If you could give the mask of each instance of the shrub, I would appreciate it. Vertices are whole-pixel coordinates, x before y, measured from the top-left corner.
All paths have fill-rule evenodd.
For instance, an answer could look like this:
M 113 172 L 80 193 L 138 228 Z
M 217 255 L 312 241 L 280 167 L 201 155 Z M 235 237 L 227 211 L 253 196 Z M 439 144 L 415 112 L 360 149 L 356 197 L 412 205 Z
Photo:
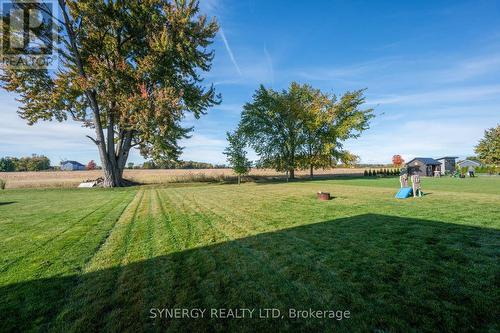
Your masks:
M 377 171 L 375 170 L 374 169 L 372 175 L 375 176 L 377 175 Z
M 371 178 L 372 174 L 372 170 L 370 169 L 368 173 L 368 177 L 369 175 Z
M 366 170 L 364 170 L 364 175 L 365 177 L 368 176 L 368 171 Z
M 2 179 L 0 179 L 0 189 L 3 190 L 5 189 L 6 185 L 6 181 Z

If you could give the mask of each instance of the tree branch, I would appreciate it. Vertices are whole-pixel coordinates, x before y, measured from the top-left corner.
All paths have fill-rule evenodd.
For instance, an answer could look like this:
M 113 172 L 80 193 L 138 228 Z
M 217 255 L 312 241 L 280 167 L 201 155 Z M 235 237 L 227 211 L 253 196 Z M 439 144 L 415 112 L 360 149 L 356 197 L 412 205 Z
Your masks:
M 100 122 L 100 112 L 95 90 L 85 90 L 85 94 L 93 112 L 94 123 L 97 139 L 93 141 L 98 145 L 103 165 L 109 162 L 106 152 L 106 148 L 104 144 L 102 144 L 104 140 L 104 135 L 101 123 Z M 83 63 L 77 44 L 75 35 L 70 17 L 66 10 L 66 0 L 58 0 L 64 19 L 64 25 L 66 28 L 71 48 L 80 76 L 86 79 L 87 77 L 84 68 Z
M 92 141 L 97 145 L 101 144 L 99 143 L 101 142 L 97 140 L 88 135 L 85 136 L 90 139 Z

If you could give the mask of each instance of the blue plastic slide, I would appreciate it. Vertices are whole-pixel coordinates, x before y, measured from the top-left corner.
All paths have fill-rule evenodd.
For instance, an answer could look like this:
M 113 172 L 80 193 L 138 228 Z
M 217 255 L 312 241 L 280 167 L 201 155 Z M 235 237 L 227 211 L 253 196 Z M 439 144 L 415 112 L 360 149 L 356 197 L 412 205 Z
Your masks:
M 405 188 L 401 188 L 396 195 L 395 198 L 401 199 L 405 199 L 410 197 L 413 196 L 413 191 L 411 187 L 403 187 Z

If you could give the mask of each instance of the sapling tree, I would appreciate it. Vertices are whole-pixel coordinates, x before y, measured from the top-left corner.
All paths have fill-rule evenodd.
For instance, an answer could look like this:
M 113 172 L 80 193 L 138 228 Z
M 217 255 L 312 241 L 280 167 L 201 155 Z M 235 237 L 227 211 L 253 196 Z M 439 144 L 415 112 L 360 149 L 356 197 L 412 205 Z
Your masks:
M 59 49 L 61 60 L 57 69 L 27 69 L 7 65 L 3 67 L 0 79 L 5 89 L 16 94 L 21 105 L 19 115 L 31 125 L 39 121 L 59 121 L 74 120 L 93 130 L 94 134 L 88 138 L 97 146 L 104 175 L 104 187 L 124 186 L 122 176 L 131 148 L 138 148 L 143 156 L 155 159 L 177 159 L 182 151 L 178 141 L 189 136 L 190 129 L 180 124 L 186 112 L 191 112 L 197 119 L 211 106 L 221 102 L 212 85 L 207 87 L 203 83 L 202 73 L 210 70 L 214 53 L 209 48 L 218 30 L 218 23 L 199 13 L 198 1 L 192 0 L 111 0 L 107 1 L 85 0 L 58 0 L 60 18 L 56 18 L 61 42 Z
M 227 157 L 227 160 L 229 164 L 238 177 L 238 184 L 242 183 L 241 182 L 241 176 L 248 173 L 251 167 L 251 163 L 247 157 L 247 153 L 245 149 L 245 142 L 242 136 L 237 132 L 233 133 L 227 132 L 227 137 L 228 145 L 225 149 L 224 153 Z

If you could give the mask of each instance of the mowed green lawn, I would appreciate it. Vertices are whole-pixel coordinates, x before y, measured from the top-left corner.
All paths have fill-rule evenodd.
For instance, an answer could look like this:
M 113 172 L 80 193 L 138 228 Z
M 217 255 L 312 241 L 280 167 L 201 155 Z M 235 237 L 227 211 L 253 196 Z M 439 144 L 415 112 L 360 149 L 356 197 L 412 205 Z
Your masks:
M 361 331 L 384 332 L 435 331 L 500 331 L 500 177 L 483 177 L 474 179 L 422 179 L 426 197 L 396 201 L 393 197 L 399 186 L 397 179 L 351 179 L 278 183 L 168 187 L 141 187 L 112 190 L 9 190 L 0 192 L 0 331 L 195 331 Z M 151 318 L 151 308 L 255 308 L 253 319 L 219 319 L 215 318 L 175 319 Z M 349 319 L 290 319 L 287 313 L 291 309 L 350 311 Z M 255 318 L 259 309 L 279 308 L 284 317 L 273 319 Z M 335 198 L 327 202 L 316 201 L 315 192 L 330 191 Z

